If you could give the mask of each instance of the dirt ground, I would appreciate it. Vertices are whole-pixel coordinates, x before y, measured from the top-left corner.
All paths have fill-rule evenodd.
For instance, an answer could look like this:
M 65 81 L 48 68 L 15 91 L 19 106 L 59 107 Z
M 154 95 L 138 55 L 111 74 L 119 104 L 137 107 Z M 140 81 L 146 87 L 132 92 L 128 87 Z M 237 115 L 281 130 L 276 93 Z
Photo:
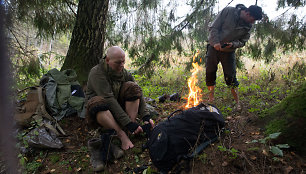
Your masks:
M 269 151 L 269 147 L 273 144 L 251 143 L 254 140 L 258 140 L 264 138 L 262 127 L 257 123 L 258 117 L 250 112 L 244 106 L 240 112 L 233 110 L 226 118 L 226 131 L 218 141 L 208 147 L 200 154 L 190 162 L 190 172 L 183 171 L 182 173 L 232 174 L 241 173 L 269 173 L 300 174 L 305 173 L 306 169 L 305 157 L 300 156 L 290 149 L 285 149 L 283 157 L 275 156 Z M 26 156 L 30 162 L 34 160 L 42 164 L 41 166 L 33 172 L 45 174 L 52 173 L 94 173 L 91 168 L 89 153 L 87 147 L 87 141 L 95 135 L 95 131 L 89 131 L 87 126 L 85 120 L 77 117 L 69 117 L 64 119 L 59 123 L 68 135 L 60 138 L 65 146 L 60 150 L 44 150 L 36 149 Z M 150 160 L 148 151 L 141 152 L 142 146 L 145 142 L 144 136 L 132 136 L 131 139 L 135 147 L 126 151 L 124 157 L 118 160 L 112 161 L 102 173 L 136 173 L 133 169 L 140 169 L 143 165 L 149 168 L 143 171 L 137 173 L 153 173 L 157 171 Z M 181 107 L 185 103 L 179 102 L 166 102 L 155 105 L 159 115 L 155 120 L 157 123 L 161 121 L 171 113 Z

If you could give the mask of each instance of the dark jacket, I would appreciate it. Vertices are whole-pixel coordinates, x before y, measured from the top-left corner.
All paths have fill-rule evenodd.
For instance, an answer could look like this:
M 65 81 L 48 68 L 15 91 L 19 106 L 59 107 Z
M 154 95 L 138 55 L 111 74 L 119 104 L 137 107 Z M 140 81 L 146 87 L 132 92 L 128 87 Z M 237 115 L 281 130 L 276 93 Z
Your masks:
M 243 47 L 250 37 L 250 31 L 252 27 L 252 24 L 247 23 L 242 19 L 240 17 L 240 10 L 236 8 L 232 7 L 226 7 L 218 14 L 216 18 L 213 22 L 209 29 L 210 32 L 209 37 L 209 43 L 212 47 L 213 46 L 218 43 L 222 44 L 228 42 L 232 42 L 233 44 L 232 48 L 226 48 L 222 51 L 233 51 L 237 48 Z

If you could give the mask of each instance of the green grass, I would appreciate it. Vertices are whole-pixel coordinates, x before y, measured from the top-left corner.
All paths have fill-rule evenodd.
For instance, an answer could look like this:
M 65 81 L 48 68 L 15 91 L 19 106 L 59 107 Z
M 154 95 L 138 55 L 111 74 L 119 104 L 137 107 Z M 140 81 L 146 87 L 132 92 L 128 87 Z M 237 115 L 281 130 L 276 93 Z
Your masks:
M 60 159 L 60 158 L 59 154 L 53 154 L 49 157 L 50 159 L 53 164 L 57 163 Z

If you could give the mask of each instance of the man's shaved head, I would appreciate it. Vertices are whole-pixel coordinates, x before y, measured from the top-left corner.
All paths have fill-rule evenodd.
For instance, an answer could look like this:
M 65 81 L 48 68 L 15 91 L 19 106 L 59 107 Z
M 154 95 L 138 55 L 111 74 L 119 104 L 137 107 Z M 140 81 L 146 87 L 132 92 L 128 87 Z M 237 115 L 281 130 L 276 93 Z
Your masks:
M 110 58 L 108 59 L 113 59 L 114 57 L 118 57 L 125 56 L 125 52 L 118 46 L 113 46 L 109 48 L 106 53 L 106 57 Z
M 113 46 L 109 48 L 106 53 L 106 62 L 109 66 L 110 67 L 114 70 L 118 72 L 120 72 L 124 69 L 125 59 L 125 53 L 120 47 L 116 46 Z

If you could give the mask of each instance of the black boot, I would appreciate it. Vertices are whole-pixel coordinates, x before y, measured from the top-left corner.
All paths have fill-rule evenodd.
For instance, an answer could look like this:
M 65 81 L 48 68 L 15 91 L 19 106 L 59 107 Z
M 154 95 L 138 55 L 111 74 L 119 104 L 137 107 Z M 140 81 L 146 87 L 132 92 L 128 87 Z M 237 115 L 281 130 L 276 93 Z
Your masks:
M 111 143 L 112 154 L 115 159 L 119 159 L 120 158 L 124 155 L 124 151 L 116 145 Z
M 113 159 L 118 159 L 124 155 L 124 151 L 120 148 L 112 143 L 111 144 L 112 138 L 116 133 L 115 130 L 111 129 L 112 130 L 108 130 L 101 134 L 101 138 L 102 144 L 100 149 L 101 153 L 101 157 L 104 162 L 110 161 Z
M 88 147 L 90 154 L 90 161 L 93 168 L 93 171 L 97 172 L 98 171 L 102 171 L 105 167 L 105 165 L 101 158 L 101 154 L 100 150 L 102 145 L 101 139 L 95 138 L 94 139 L 90 139 L 88 142 Z

